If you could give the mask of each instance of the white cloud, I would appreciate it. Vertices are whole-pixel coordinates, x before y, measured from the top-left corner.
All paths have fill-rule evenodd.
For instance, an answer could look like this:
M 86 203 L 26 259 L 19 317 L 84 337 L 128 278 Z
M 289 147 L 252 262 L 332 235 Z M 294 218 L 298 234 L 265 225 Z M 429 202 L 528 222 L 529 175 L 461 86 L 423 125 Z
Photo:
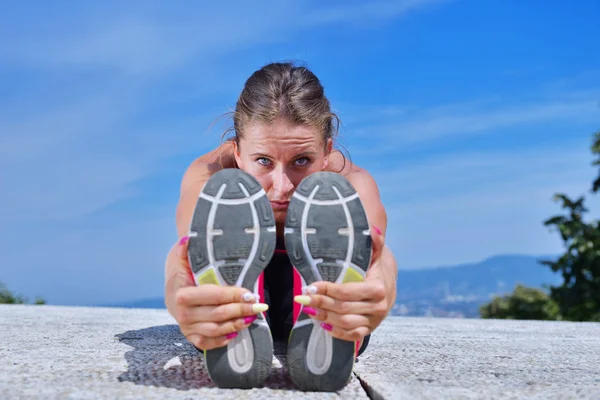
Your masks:
M 591 212 L 589 218 L 598 218 L 600 209 L 594 206 L 594 199 L 587 196 L 593 178 L 597 172 L 590 165 L 592 158 L 587 148 L 539 148 L 516 151 L 465 153 L 436 158 L 426 158 L 400 170 L 375 175 L 388 211 L 389 224 L 388 242 L 397 255 L 400 268 L 409 268 L 457 264 L 468 261 L 477 261 L 495 254 L 510 253 L 539 254 L 555 254 L 561 251 L 561 243 L 557 234 L 551 234 L 543 224 L 544 220 L 563 211 L 551 198 L 556 192 L 563 192 L 574 197 L 586 195 Z
M 428 108 L 413 108 L 398 106 L 394 108 L 388 106 L 383 110 L 391 110 L 388 115 L 379 117 L 380 112 L 376 112 L 368 119 L 384 118 L 390 122 L 363 125 L 357 120 L 351 134 L 360 137 L 369 137 L 373 145 L 363 149 L 363 153 L 370 152 L 377 153 L 394 151 L 401 148 L 421 147 L 440 139 L 460 140 L 477 135 L 487 135 L 501 131 L 507 132 L 508 128 L 534 126 L 540 126 L 544 124 L 565 122 L 578 124 L 594 122 L 600 124 L 600 90 L 582 92 L 565 92 L 554 98 L 540 97 L 534 101 L 524 101 L 518 98 L 507 99 L 502 102 L 487 100 L 458 104 L 452 104 Z M 397 114 L 393 115 L 393 110 L 397 110 Z
M 448 0 L 404 0 L 400 1 L 395 1 L 345 2 L 342 6 L 322 8 L 317 9 L 313 12 L 308 14 L 302 24 L 309 25 L 316 25 L 355 22 L 366 23 L 377 22 L 381 20 L 388 20 L 415 10 L 426 8 L 435 5 L 448 2 Z
M 574 179 L 579 180 L 586 177 L 591 183 L 594 171 L 591 166 L 592 156 L 588 148 L 571 145 L 562 147 L 541 146 L 511 150 L 491 150 L 461 151 L 440 155 L 424 156 L 392 171 L 379 173 L 378 178 L 387 183 L 395 182 L 396 184 L 387 184 L 381 189 L 384 194 L 411 200 L 425 192 L 439 191 L 445 195 L 460 194 L 473 190 L 480 190 L 499 187 L 503 185 L 520 185 L 527 187 L 534 185 L 570 182 Z
M 67 146 L 80 145 L 91 137 L 110 133 L 110 130 L 122 123 L 141 106 L 131 96 L 131 90 L 106 90 L 102 92 L 89 93 L 85 96 L 71 98 L 66 102 L 51 102 L 44 105 L 39 103 L 35 107 L 13 110 L 13 114 L 5 116 L 0 122 L 0 165 L 21 160 L 30 161 L 41 155 L 55 155 Z
M 358 21 L 374 22 L 396 18 L 410 11 L 431 6 L 448 0 L 402 0 L 347 4 L 347 2 L 334 6 L 313 2 L 275 2 L 263 8 L 248 2 L 223 2 L 181 7 L 170 4 L 165 8 L 155 5 L 140 3 L 135 7 L 127 3 L 112 4 L 100 12 L 95 8 L 89 13 L 64 13 L 62 23 L 59 27 L 53 21 L 45 22 L 55 27 L 54 32 L 44 37 L 32 37 L 28 31 L 13 33 L 13 37 L 0 45 L 0 55 L 5 63 L 36 68 L 74 67 L 97 70 L 108 69 L 138 77 L 145 74 L 172 73 L 193 62 L 202 64 L 244 48 L 261 43 L 279 42 L 304 30 L 327 25 L 351 23 Z

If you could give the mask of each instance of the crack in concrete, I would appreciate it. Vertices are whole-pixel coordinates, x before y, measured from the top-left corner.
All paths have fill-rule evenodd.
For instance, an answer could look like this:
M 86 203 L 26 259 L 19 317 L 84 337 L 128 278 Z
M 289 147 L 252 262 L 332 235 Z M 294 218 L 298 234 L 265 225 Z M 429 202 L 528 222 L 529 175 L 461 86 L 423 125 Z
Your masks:
M 385 398 L 371 386 L 364 380 L 355 372 L 353 372 L 353 373 L 356 378 L 360 383 L 367 396 L 368 396 L 370 400 L 385 400 Z

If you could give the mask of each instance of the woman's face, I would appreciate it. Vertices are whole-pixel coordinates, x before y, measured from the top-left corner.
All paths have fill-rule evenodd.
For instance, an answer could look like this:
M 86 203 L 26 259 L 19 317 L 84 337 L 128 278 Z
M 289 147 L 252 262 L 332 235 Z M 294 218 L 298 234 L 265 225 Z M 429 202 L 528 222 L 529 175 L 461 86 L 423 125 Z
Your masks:
M 249 123 L 245 125 L 242 137 L 239 142 L 239 146 L 235 146 L 235 158 L 239 168 L 253 176 L 260 182 L 267 194 L 275 214 L 276 221 L 280 224 L 284 222 L 288 204 L 295 189 L 302 179 L 315 172 L 322 171 L 327 167 L 332 145 L 330 138 L 326 147 L 323 141 L 322 135 L 316 127 L 301 125 L 292 125 L 282 119 L 277 119 L 273 124 Z

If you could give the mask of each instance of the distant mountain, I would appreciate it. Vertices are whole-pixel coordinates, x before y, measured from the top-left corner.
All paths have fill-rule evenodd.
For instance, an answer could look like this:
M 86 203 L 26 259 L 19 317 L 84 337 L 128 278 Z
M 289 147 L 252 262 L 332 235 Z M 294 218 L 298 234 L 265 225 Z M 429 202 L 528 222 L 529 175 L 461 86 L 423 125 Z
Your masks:
M 430 268 L 419 270 L 403 270 L 398 272 L 397 289 L 397 298 L 393 313 L 397 315 L 424 315 L 466 317 L 478 317 L 478 306 L 488 301 L 495 294 L 503 294 L 512 292 L 518 283 L 531 287 L 544 289 L 545 285 L 559 285 L 563 278 L 546 266 L 540 264 L 541 259 L 555 259 L 553 256 L 541 257 L 517 255 L 499 255 L 477 263 L 446 267 Z
M 546 284 L 559 285 L 562 278 L 538 262 L 543 259 L 554 259 L 554 256 L 541 257 L 521 255 L 498 255 L 477 263 L 399 271 L 397 283 L 397 300 L 391 314 L 397 315 L 422 316 L 478 317 L 478 307 L 496 294 L 510 293 L 519 282 L 530 287 L 543 288 Z M 154 298 L 142 299 L 135 301 L 102 305 L 106 307 L 147 308 L 165 308 L 163 296 Z
M 159 309 L 166 308 L 164 301 L 164 297 L 158 297 L 154 298 L 142 299 L 134 301 L 118 303 L 114 304 L 108 304 L 100 305 L 100 307 L 108 307 L 131 308 Z

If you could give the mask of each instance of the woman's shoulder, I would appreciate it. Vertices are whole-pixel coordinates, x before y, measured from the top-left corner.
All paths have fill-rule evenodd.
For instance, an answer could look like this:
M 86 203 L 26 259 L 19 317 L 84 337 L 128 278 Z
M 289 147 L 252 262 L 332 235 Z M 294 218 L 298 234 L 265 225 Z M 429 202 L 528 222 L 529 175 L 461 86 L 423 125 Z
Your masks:
M 365 169 L 360 167 L 355 164 L 351 164 L 344 167 L 342 173 L 346 179 L 350 182 L 358 194 L 364 207 L 368 218 L 371 224 L 379 227 L 384 233 L 387 226 L 387 214 L 384 206 L 381 200 L 379 188 L 372 174 Z M 334 172 L 339 172 L 339 168 L 338 170 Z
M 371 183 L 374 183 L 373 176 L 365 169 L 353 163 L 350 159 L 346 157 L 338 150 L 334 150 L 331 154 L 329 164 L 327 170 L 333 172 L 339 173 L 345 177 L 354 184 L 360 181 L 366 180 Z
M 355 164 L 339 150 L 335 149 L 331 153 L 329 157 L 329 161 L 327 169 L 329 171 L 338 173 L 347 177 L 349 174 L 358 172 L 363 170 Z
M 355 188 L 361 196 L 372 196 L 379 197 L 379 192 L 377 183 L 371 173 L 364 169 L 353 163 L 338 150 L 334 150 L 331 154 L 329 164 L 327 170 L 333 172 L 339 173 L 345 177 Z
M 197 199 L 202 189 L 211 176 L 221 169 L 235 166 L 233 154 L 230 150 L 231 144 L 226 143 L 205 154 L 200 156 L 190 163 L 183 175 L 180 187 L 180 196 L 177 208 L 176 216 L 178 232 L 180 236 L 184 234 L 188 228 Z
M 233 155 L 233 148 L 231 144 L 227 142 L 222 144 L 218 147 L 198 157 L 190 163 L 183 175 L 181 185 L 181 191 L 185 192 L 192 186 L 197 186 L 199 182 L 203 183 L 210 178 L 213 174 L 222 169 L 235 167 L 235 159 Z

